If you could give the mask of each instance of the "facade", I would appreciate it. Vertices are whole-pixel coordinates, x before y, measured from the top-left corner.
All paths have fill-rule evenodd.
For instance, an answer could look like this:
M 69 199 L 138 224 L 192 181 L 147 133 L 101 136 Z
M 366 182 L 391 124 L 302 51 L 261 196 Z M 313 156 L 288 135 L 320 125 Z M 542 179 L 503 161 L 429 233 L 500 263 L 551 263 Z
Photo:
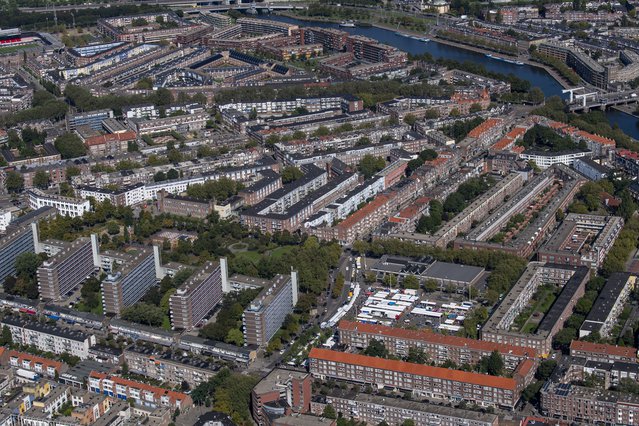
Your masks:
M 577 160 L 588 158 L 593 154 L 589 151 L 582 151 L 576 150 L 574 151 L 553 152 L 533 151 L 525 151 L 520 154 L 520 158 L 527 161 L 534 161 L 537 166 L 541 169 L 546 169 L 556 164 L 563 164 L 571 167 Z
M 451 402 L 465 401 L 486 407 L 490 406 L 513 409 L 519 399 L 519 394 L 526 385 L 523 380 L 499 377 L 429 366 L 322 349 L 312 348 L 309 354 L 309 370 L 314 377 L 320 379 L 334 379 L 367 384 L 380 388 L 385 387 L 411 392 L 413 397 L 420 397 Z
M 117 154 L 126 153 L 128 149 L 129 142 L 135 142 L 136 138 L 135 132 L 131 131 L 123 131 L 125 132 L 120 132 L 90 137 L 85 139 L 84 142 L 90 154 L 98 157 Z
M 72 217 L 81 217 L 86 212 L 90 211 L 91 207 L 88 200 L 68 197 L 52 194 L 48 194 L 38 189 L 34 188 L 27 191 L 29 203 L 29 207 L 34 210 L 47 206 L 55 207 L 59 214 Z
M 39 220 L 56 216 L 56 210 L 51 207 L 44 207 L 22 216 L 10 223 L 0 241 L 0 282 L 3 282 L 7 276 L 15 274 L 15 262 L 17 257 L 21 254 L 27 252 L 35 252 L 37 241 L 37 232 L 35 227 Z
M 52 352 L 56 354 L 68 353 L 81 359 L 87 359 L 89 356 L 89 348 L 96 344 L 96 337 L 80 331 L 48 325 L 41 324 L 34 321 L 24 321 L 16 317 L 10 316 L 5 316 L 0 323 L 3 326 L 7 326 L 11 331 L 13 342 L 24 345 L 33 345 L 38 349 L 45 352 Z
M 291 275 L 277 275 L 259 294 L 244 311 L 243 315 L 244 337 L 245 343 L 251 345 L 255 345 L 259 347 L 266 346 L 273 336 L 282 325 L 287 315 L 293 312 L 293 310 L 298 300 L 298 291 L 297 272 L 292 270 Z
M 108 199 L 114 206 L 131 206 L 142 202 L 146 200 L 145 184 L 141 183 L 125 186 L 118 189 L 101 188 L 89 186 L 83 186 L 78 189 L 78 195 L 82 198 L 86 199 L 90 197 L 101 203 Z
M 186 381 L 191 387 L 195 387 L 202 383 L 207 381 L 214 376 L 219 368 L 214 364 L 193 356 L 189 356 L 173 355 L 170 351 L 166 352 L 157 351 L 148 347 L 137 345 L 133 345 L 124 351 L 124 360 L 127 364 L 131 372 L 143 375 L 150 378 L 175 385 L 180 385 Z
M 188 216 L 200 219 L 204 219 L 213 212 L 214 205 L 213 201 L 206 201 L 188 197 L 169 194 L 166 190 L 162 190 L 157 193 L 158 205 L 158 210 L 162 213 L 164 213 L 181 216 Z
M 473 365 L 477 363 L 484 357 L 488 356 L 494 351 L 498 351 L 502 356 L 506 368 L 512 371 L 525 359 L 535 359 L 537 355 L 535 350 L 530 348 L 484 341 L 436 333 L 428 331 L 417 331 L 379 325 L 370 324 L 341 320 L 338 326 L 339 338 L 340 343 L 353 348 L 365 349 L 372 339 L 382 342 L 390 354 L 402 357 L 408 356 L 409 348 L 418 348 L 424 351 L 429 360 L 438 365 L 450 360 L 459 365 L 467 363 Z
M 37 271 L 38 285 L 41 299 L 58 301 L 66 297 L 67 294 L 74 289 L 95 271 L 93 257 L 92 244 L 90 239 L 86 237 L 80 237 L 72 243 L 64 245 L 62 249 L 44 261 Z
M 167 407 L 173 410 L 178 408 L 183 411 L 189 408 L 193 403 L 190 397 L 183 393 L 173 391 L 126 379 L 119 377 L 93 371 L 90 375 L 87 386 L 89 391 L 106 395 L 119 399 L 127 400 L 129 398 L 135 400 L 136 404 L 142 407 L 153 408 Z
M 591 310 L 579 331 L 580 338 L 584 337 L 596 332 L 603 338 L 607 338 L 618 319 L 630 294 L 635 289 L 636 276 L 625 273 L 614 273 L 609 278 L 601 292 L 593 305 Z
M 67 370 L 68 366 L 65 364 L 59 361 L 37 356 L 28 353 L 12 350 L 4 350 L 0 357 L 3 365 L 8 365 L 13 368 L 20 369 L 36 373 L 41 376 L 51 379 L 55 378 L 56 374 L 61 374 Z
M 220 264 L 216 262 L 207 262 L 203 267 L 199 269 L 184 283 L 177 289 L 170 298 L 169 303 L 172 325 L 173 329 L 191 330 L 201 322 L 205 317 L 222 299 L 222 290 L 221 271 Z
M 117 253 L 107 252 L 99 254 L 100 262 L 99 266 L 109 274 L 102 282 L 102 300 L 104 312 L 119 315 L 123 309 L 134 304 L 144 296 L 149 288 L 157 283 L 156 264 L 156 256 L 153 250 L 146 247 L 136 247 L 135 253 Z
M 280 369 L 277 368 L 273 370 L 254 387 L 251 393 L 251 413 L 258 426 L 269 425 L 271 417 L 290 415 L 293 413 L 307 413 L 310 409 L 312 391 L 311 387 L 312 381 L 311 375 L 305 372 Z
M 639 363 L 637 349 L 632 347 L 623 347 L 577 340 L 572 340 L 570 347 L 570 356 L 583 358 L 589 361 L 612 363 L 617 361 L 631 363 Z
M 68 114 L 66 118 L 67 124 L 67 129 L 71 131 L 75 130 L 81 126 L 88 126 L 95 130 L 102 130 L 102 121 L 110 118 L 114 118 L 114 114 L 112 110 L 108 109 L 103 110 L 99 110 L 84 112 L 85 113 Z
M 498 415 L 490 414 L 456 408 L 394 398 L 387 398 L 363 393 L 353 394 L 344 394 L 337 391 L 324 396 L 320 396 L 311 402 L 311 411 L 318 416 L 322 415 L 324 408 L 328 405 L 332 406 L 336 413 L 340 413 L 346 418 L 351 418 L 369 424 L 378 424 L 383 421 L 390 425 L 400 425 L 407 419 L 413 420 L 416 426 L 428 426 L 432 425 L 447 426 L 498 426 Z
M 179 347 L 199 355 L 209 356 L 242 364 L 247 365 L 253 362 L 257 357 L 257 346 L 247 346 L 239 347 L 235 345 L 205 339 L 187 334 L 180 337 Z
M 574 169 L 585 176 L 591 180 L 598 181 L 604 179 L 606 179 L 612 170 L 609 168 L 593 161 L 587 158 L 583 158 L 574 162 L 573 165 Z
M 577 423 L 639 425 L 639 400 L 635 395 L 607 390 L 603 390 L 547 381 L 541 391 L 541 401 L 542 413 L 549 417 Z

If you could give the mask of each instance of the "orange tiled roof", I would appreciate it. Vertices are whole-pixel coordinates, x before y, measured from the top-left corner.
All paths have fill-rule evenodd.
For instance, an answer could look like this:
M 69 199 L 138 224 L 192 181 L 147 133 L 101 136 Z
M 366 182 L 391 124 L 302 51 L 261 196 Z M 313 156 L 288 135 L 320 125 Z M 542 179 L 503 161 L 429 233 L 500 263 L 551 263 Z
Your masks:
M 492 144 L 494 145 L 490 148 L 495 151 L 499 151 L 507 149 L 514 141 L 514 139 L 508 137 L 504 137 L 494 144 Z
M 522 136 L 526 133 L 527 129 L 521 127 L 517 127 L 515 128 L 506 134 L 506 138 L 507 137 L 514 139 L 518 138 L 518 137 Z
M 429 331 L 424 331 L 410 330 L 373 324 L 367 324 L 344 320 L 340 320 L 338 328 L 346 330 L 356 330 L 365 333 L 390 336 L 399 338 L 417 340 L 441 344 L 451 346 L 462 347 L 489 352 L 496 350 L 503 354 L 510 354 L 523 357 L 528 356 L 533 358 L 536 357 L 536 351 L 532 348 L 490 342 L 455 336 L 439 334 Z
M 391 199 L 387 195 L 381 194 L 376 197 L 376 198 L 366 205 L 353 213 L 336 226 L 343 228 L 348 228 L 356 224 L 360 221 L 365 217 L 371 214 L 376 210 L 381 207 Z
M 490 118 L 474 128 L 468 134 L 469 137 L 477 138 L 489 130 L 498 125 L 503 121 L 500 119 L 494 118 Z
M 125 132 L 109 134 L 101 135 L 90 137 L 85 140 L 85 146 L 91 146 L 105 144 L 112 141 L 125 141 L 134 140 L 136 137 L 136 133 L 133 131 L 125 131 Z
M 516 391 L 516 383 L 514 379 L 487 375 L 424 365 L 367 356 L 317 348 L 312 348 L 309 354 L 309 358 L 313 358 L 342 363 L 405 373 L 421 376 L 430 377 L 459 382 Z
M 89 376 L 95 378 L 102 380 L 106 379 L 114 382 L 114 383 L 129 387 L 154 393 L 155 397 L 159 398 L 162 396 L 168 396 L 172 404 L 176 401 L 182 401 L 188 398 L 189 396 L 183 393 L 177 392 L 163 388 L 157 387 L 116 376 L 113 376 L 95 371 L 92 371 Z
M 37 356 L 26 353 L 13 350 L 9 350 L 9 357 L 17 357 L 20 366 L 24 360 L 42 364 L 46 368 L 51 367 L 59 371 L 63 364 L 62 362 Z M 0 357 L 3 353 L 5 352 L 0 352 Z
M 517 365 L 516 370 L 515 368 L 514 374 L 524 377 L 528 375 L 533 368 L 535 367 L 535 363 L 533 360 L 529 359 L 525 359 Z
M 631 347 L 623 347 L 605 344 L 595 343 L 584 341 L 574 340 L 571 342 L 570 349 L 572 350 L 585 351 L 594 353 L 637 358 L 637 348 Z
M 520 154 L 525 150 L 525 147 L 521 146 L 515 146 L 511 148 L 511 151 L 515 153 Z
M 592 134 L 581 130 L 576 133 L 580 136 L 590 140 L 601 145 L 616 146 L 616 142 L 612 139 L 607 138 L 594 134 Z

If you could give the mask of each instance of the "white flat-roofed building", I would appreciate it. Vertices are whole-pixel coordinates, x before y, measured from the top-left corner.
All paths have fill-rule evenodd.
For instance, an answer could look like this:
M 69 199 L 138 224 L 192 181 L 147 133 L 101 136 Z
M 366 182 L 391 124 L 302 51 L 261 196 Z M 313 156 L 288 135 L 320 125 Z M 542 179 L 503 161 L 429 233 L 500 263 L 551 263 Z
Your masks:
M 36 188 L 27 191 L 29 202 L 29 207 L 34 210 L 36 210 L 42 207 L 50 206 L 56 208 L 59 214 L 72 217 L 80 217 L 84 215 L 84 213 L 90 211 L 91 207 L 89 201 L 85 199 L 66 197 L 53 194 L 48 194 Z

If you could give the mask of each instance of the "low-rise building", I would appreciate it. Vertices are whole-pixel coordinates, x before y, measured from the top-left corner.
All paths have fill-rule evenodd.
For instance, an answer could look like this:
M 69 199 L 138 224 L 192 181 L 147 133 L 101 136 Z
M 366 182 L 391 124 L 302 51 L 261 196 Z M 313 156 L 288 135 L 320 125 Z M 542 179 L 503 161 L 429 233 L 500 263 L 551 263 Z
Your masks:
M 97 343 L 95 335 L 89 334 L 76 330 L 43 324 L 36 321 L 26 321 L 14 316 L 5 316 L 0 322 L 1 326 L 7 326 L 11 332 L 12 338 L 14 343 L 27 346 L 34 345 L 38 350 L 58 354 L 67 353 L 85 360 L 89 357 L 89 348 Z
M 570 355 L 574 357 L 579 357 L 584 358 L 589 361 L 604 362 L 611 363 L 617 361 L 635 363 L 639 362 L 637 349 L 633 347 L 625 347 L 578 340 L 572 340 L 570 347 Z
M 270 425 L 273 417 L 281 417 L 297 413 L 304 413 L 309 412 L 312 394 L 312 378 L 310 374 L 304 372 L 275 368 L 254 387 L 251 393 L 251 413 L 258 426 Z
M 175 195 L 169 193 L 165 190 L 160 190 L 157 195 L 158 201 L 157 203 L 159 212 L 181 216 L 188 216 L 200 219 L 204 219 L 213 212 L 214 205 L 213 201 L 202 200 L 190 197 Z
M 38 189 L 34 188 L 27 191 L 29 203 L 29 207 L 34 210 L 47 206 L 55 207 L 59 214 L 72 217 L 79 217 L 83 216 L 85 212 L 89 212 L 91 208 L 89 200 L 62 196 L 53 194 L 48 194 Z

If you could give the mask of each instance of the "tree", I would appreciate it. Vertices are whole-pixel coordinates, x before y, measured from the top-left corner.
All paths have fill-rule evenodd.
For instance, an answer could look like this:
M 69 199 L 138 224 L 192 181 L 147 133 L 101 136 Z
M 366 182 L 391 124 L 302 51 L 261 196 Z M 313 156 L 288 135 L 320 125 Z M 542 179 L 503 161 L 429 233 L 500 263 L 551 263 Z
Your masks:
M 168 180 L 173 180 L 179 178 L 179 176 L 180 176 L 178 171 L 172 168 L 167 172 L 166 176 Z
M 538 87 L 534 87 L 529 91 L 528 95 L 528 99 L 531 103 L 536 104 L 540 104 L 544 102 L 545 97 L 543 91 Z
M 24 188 L 24 180 L 23 176 L 19 173 L 15 171 L 11 171 L 6 174 L 5 186 L 8 192 L 13 193 L 17 193 L 21 192 Z
M 419 282 L 418 278 L 413 275 L 408 275 L 403 279 L 402 283 L 402 287 L 406 289 L 415 289 L 415 290 L 419 289 Z
M 387 349 L 382 341 L 373 338 L 369 342 L 367 347 L 363 353 L 369 356 L 385 358 L 388 354 Z
M 382 170 L 386 166 L 384 158 L 374 156 L 367 153 L 360 162 L 358 167 L 360 172 L 363 174 L 366 179 L 370 178 L 376 173 Z
M 548 379 L 554 370 L 557 365 L 557 361 L 551 359 L 549 360 L 545 360 L 541 362 L 535 374 L 536 379 L 544 381 Z
M 80 157 L 86 155 L 86 147 L 82 141 L 79 136 L 74 133 L 66 133 L 56 138 L 54 143 L 55 147 L 60 153 L 63 159 L 67 159 Z
M 480 104 L 478 103 L 472 103 L 469 110 L 470 113 L 476 113 L 482 111 L 482 108 Z
M 107 224 L 107 230 L 108 234 L 112 235 L 116 235 L 120 233 L 120 226 L 117 222 L 111 221 Z
M 480 362 L 480 371 L 481 371 L 494 376 L 499 376 L 503 374 L 504 366 L 504 362 L 502 357 L 500 353 L 495 349 L 488 357 L 484 357 Z
M 41 260 L 38 255 L 32 252 L 26 252 L 17 256 L 15 263 L 16 273 L 17 276 L 26 280 L 36 279 L 37 268 L 41 265 Z
M 284 184 L 296 181 L 297 180 L 303 176 L 303 172 L 298 168 L 294 166 L 288 166 L 283 169 L 281 174 L 282 182 Z
M 565 353 L 567 353 L 571 341 L 577 337 L 577 333 L 576 329 L 568 328 L 563 328 L 556 334 L 553 340 L 553 347 L 560 349 Z
M 415 115 L 409 113 L 404 117 L 403 121 L 407 124 L 412 127 L 417 121 L 417 119 Z
M 8 326 L 4 325 L 2 328 L 2 333 L 0 339 L 1 339 L 0 344 L 0 346 L 9 346 L 13 344 L 12 335 L 10 330 Z
M 401 426 L 415 426 L 415 421 L 411 419 L 405 419 L 401 424 Z
M 331 404 L 327 404 L 324 408 L 322 415 L 324 417 L 330 419 L 336 419 L 337 417 L 337 415 L 334 409 Z
M 424 284 L 424 290 L 428 292 L 434 292 L 438 290 L 439 286 L 436 280 L 432 279 L 428 279 Z
M 233 328 L 229 330 L 225 340 L 226 343 L 234 344 L 237 346 L 243 346 L 244 344 L 244 338 L 243 334 L 240 330 L 236 328 Z
M 33 185 L 38 188 L 41 189 L 46 189 L 49 187 L 50 181 L 49 175 L 43 170 L 38 170 L 35 175 L 33 179 Z
M 423 349 L 414 347 L 409 347 L 409 351 L 406 360 L 408 362 L 421 364 L 425 364 L 428 360 L 428 356 L 424 353 Z
M 122 319 L 155 327 L 159 327 L 163 324 L 165 315 L 164 310 L 160 307 L 144 303 L 138 303 L 124 309 L 121 314 Z
M 71 180 L 73 177 L 78 176 L 81 174 L 81 171 L 79 167 L 73 166 L 69 166 L 66 170 L 66 176 L 67 180 Z

